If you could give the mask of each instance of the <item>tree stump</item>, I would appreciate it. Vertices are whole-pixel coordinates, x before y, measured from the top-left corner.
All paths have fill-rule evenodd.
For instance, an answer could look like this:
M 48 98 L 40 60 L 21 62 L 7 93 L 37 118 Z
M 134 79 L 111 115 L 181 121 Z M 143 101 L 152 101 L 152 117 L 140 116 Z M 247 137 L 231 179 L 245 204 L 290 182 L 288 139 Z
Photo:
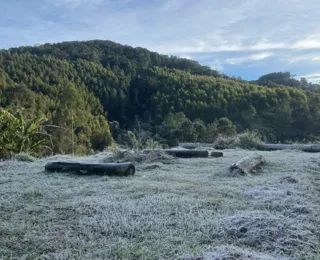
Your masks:
M 45 165 L 45 170 L 49 172 L 74 172 L 78 174 L 89 175 L 93 174 L 98 175 L 104 175 L 125 176 L 134 175 L 135 171 L 135 167 L 132 163 L 128 162 L 124 163 L 100 163 L 96 164 L 90 163 L 84 163 L 62 162 L 51 162 Z
M 230 172 L 234 174 L 237 174 L 246 175 L 253 171 L 252 170 L 257 168 L 266 163 L 266 161 L 264 157 L 260 155 L 251 155 L 253 156 L 248 156 L 243 158 L 229 167 Z

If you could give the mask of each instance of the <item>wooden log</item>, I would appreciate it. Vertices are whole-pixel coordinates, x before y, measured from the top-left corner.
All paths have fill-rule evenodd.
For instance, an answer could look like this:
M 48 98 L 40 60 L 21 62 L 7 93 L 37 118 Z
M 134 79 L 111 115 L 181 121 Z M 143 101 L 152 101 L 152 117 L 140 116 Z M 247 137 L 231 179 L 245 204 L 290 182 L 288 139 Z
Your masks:
M 143 153 L 149 153 L 153 151 L 159 152 L 159 151 L 175 157 L 184 158 L 208 158 L 209 156 L 209 152 L 207 151 L 189 150 L 185 150 L 163 149 L 161 150 L 144 150 Z
M 96 164 L 90 163 L 84 163 L 64 162 L 51 162 L 45 165 L 45 170 L 49 172 L 74 172 L 78 174 L 84 174 L 88 175 L 92 174 L 101 175 L 106 175 L 125 176 L 134 175 L 135 171 L 135 167 L 132 163 L 128 162 L 124 163 L 100 163 Z
M 307 145 L 299 144 L 262 144 L 260 149 L 263 150 L 269 151 L 280 150 L 297 150 L 307 152 L 320 152 L 320 145 L 314 144 Z
M 214 148 L 214 144 L 210 143 L 179 143 L 179 146 L 186 149 L 191 149 L 202 148 L 206 147 L 207 148 Z
M 251 155 L 253 156 L 248 156 L 243 158 L 229 167 L 230 172 L 235 173 L 237 173 L 245 175 L 246 175 L 253 171 L 252 170 L 257 168 L 266 163 L 266 161 L 264 157 L 260 155 Z
M 212 151 L 210 155 L 212 156 L 210 157 L 216 157 L 214 158 L 223 157 L 223 153 L 221 152 Z

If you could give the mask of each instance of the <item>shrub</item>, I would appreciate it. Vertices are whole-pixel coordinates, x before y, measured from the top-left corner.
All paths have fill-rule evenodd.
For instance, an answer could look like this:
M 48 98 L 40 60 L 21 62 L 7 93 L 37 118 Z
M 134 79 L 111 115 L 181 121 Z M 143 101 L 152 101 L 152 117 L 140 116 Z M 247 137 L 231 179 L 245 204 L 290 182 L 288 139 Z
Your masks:
M 214 148 L 219 149 L 223 149 L 234 148 L 235 146 L 235 137 L 225 137 L 221 135 L 220 134 L 214 142 Z
M 217 149 L 230 149 L 234 148 L 251 149 L 258 149 L 263 143 L 258 133 L 254 132 L 246 131 L 234 137 L 227 137 L 220 135 L 218 137 L 215 141 L 213 146 Z
M 234 146 L 244 149 L 256 149 L 260 148 L 263 142 L 262 142 L 260 137 L 258 133 L 256 132 L 254 132 L 246 131 L 238 135 L 237 136 L 234 143 Z
M 157 141 L 151 138 L 149 138 L 146 142 L 144 148 L 149 149 L 162 149 L 162 145 Z
M 11 158 L 13 160 L 23 162 L 34 162 L 36 159 L 32 156 L 26 153 L 20 153 L 18 154 L 13 154 Z
M 32 188 L 27 192 L 27 196 L 30 198 L 34 199 L 42 196 L 42 195 L 39 189 L 37 188 Z
M 48 135 L 40 131 L 42 124 L 48 120 L 44 118 L 35 118 L 27 122 L 19 110 L 17 117 L 12 114 L 4 109 L 0 109 L 0 133 L 1 131 L 0 140 L 0 157 L 6 158 L 12 153 L 27 153 L 36 152 L 43 148 L 48 149 L 52 149 L 45 144 L 48 142 Z
M 146 143 L 149 138 L 145 133 L 146 132 L 141 132 L 133 131 L 135 132 L 129 131 L 127 133 L 127 141 L 128 139 L 127 146 L 129 147 L 135 152 L 139 152 L 144 148 Z
M 116 153 L 120 151 L 120 148 L 116 142 L 113 142 L 107 149 L 107 151 L 114 153 Z

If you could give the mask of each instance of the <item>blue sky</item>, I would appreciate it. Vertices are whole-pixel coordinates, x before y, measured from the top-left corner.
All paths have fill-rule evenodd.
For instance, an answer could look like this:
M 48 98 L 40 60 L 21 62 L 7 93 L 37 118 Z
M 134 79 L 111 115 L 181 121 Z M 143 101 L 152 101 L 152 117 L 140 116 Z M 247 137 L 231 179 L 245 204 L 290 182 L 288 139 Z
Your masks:
M 133 46 L 141 46 L 160 53 L 193 59 L 229 75 L 240 76 L 245 79 L 255 79 L 264 74 L 277 71 L 290 71 L 298 77 L 304 76 L 311 82 L 320 82 L 320 0 L 314 0 L 198 0 L 0 0 L 0 48 L 75 40 L 105 39 Z

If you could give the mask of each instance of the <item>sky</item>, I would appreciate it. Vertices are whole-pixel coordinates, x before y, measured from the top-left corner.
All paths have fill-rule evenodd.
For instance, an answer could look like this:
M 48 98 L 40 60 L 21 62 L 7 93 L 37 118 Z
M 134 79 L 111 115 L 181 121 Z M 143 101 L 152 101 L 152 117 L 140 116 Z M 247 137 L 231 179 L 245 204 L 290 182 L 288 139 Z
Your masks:
M 0 0 L 0 49 L 20 46 L 67 41 L 100 39 L 113 41 L 135 47 L 140 46 L 159 53 L 192 59 L 230 76 L 238 76 L 248 80 L 256 79 L 260 76 L 268 73 L 282 71 L 289 71 L 298 78 L 305 77 L 312 82 L 320 82 L 320 0 L 178 0 Z

